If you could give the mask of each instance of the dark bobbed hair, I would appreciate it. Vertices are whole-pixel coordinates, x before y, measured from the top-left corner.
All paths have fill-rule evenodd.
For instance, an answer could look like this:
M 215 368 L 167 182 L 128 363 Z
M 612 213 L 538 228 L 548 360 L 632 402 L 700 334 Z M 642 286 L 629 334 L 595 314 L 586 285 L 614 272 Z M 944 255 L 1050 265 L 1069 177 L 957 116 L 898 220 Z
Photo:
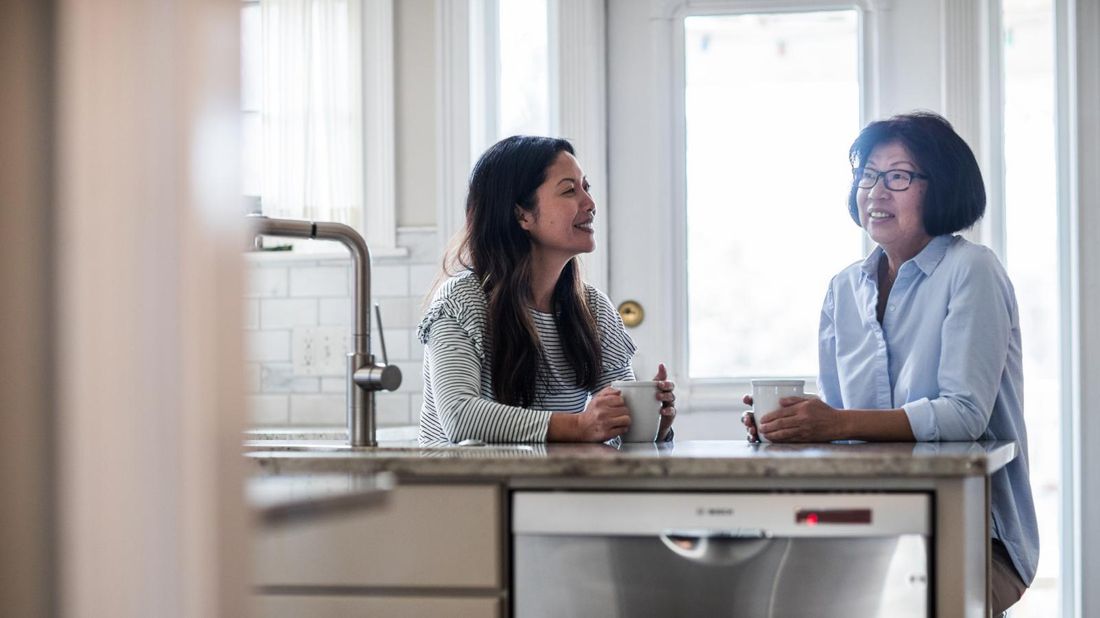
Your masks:
M 860 133 L 849 149 L 849 159 L 854 169 L 861 169 L 876 146 L 893 142 L 902 143 L 913 157 L 919 171 L 929 176 L 927 190 L 924 197 L 922 222 L 926 233 L 931 236 L 953 233 L 969 228 L 983 216 L 986 204 L 986 195 L 981 172 L 973 152 L 945 118 L 935 113 L 922 111 L 898 115 L 888 119 L 870 123 Z M 853 177 L 848 200 L 849 212 L 856 225 L 861 225 L 856 198 L 858 187 Z
M 481 156 L 472 170 L 466 204 L 466 224 L 464 230 L 444 259 L 443 276 L 454 275 L 469 269 L 477 277 L 488 301 L 487 344 L 495 399 L 502 403 L 527 407 L 532 405 L 540 386 L 537 382 L 538 366 L 544 352 L 528 308 L 531 298 L 532 240 L 519 223 L 516 208 L 537 214 L 537 189 L 546 181 L 548 169 L 563 152 L 574 154 L 573 146 L 565 139 L 531 136 L 512 136 L 499 141 Z M 552 310 L 565 356 L 573 367 L 577 385 L 594 390 L 600 375 L 601 350 L 594 317 L 587 303 L 587 295 L 578 260 L 574 257 L 564 267 L 552 295 Z

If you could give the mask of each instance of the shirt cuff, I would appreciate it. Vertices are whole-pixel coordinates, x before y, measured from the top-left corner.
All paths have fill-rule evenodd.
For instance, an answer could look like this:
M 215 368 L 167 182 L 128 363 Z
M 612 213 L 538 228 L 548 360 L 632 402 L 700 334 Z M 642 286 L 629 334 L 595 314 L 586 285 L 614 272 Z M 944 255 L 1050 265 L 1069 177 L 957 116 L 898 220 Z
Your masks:
M 906 414 L 916 441 L 926 442 L 931 441 L 937 441 L 939 437 L 938 427 L 935 421 L 935 412 L 929 398 L 922 398 L 915 401 L 904 404 L 902 408 Z

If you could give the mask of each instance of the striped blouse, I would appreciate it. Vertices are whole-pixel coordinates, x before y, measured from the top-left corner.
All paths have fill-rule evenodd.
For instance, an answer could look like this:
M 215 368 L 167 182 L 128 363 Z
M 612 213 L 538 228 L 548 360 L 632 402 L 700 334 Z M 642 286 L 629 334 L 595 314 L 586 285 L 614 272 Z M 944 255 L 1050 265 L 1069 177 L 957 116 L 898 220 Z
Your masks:
M 601 373 L 594 391 L 575 385 L 575 374 L 561 347 L 553 314 L 530 310 L 545 354 L 538 368 L 535 400 L 530 408 L 501 404 L 494 400 L 490 361 L 487 343 L 487 301 L 476 277 L 469 271 L 448 280 L 438 291 L 418 329 L 418 338 L 426 346 L 423 363 L 424 381 L 424 400 L 420 420 L 419 443 L 426 446 L 447 444 L 467 439 L 479 439 L 488 442 L 545 442 L 552 412 L 578 413 L 583 411 L 590 396 L 617 380 L 634 380 L 631 363 L 635 348 L 617 312 L 606 295 L 591 286 L 586 286 L 587 302 L 594 315 L 601 344 Z

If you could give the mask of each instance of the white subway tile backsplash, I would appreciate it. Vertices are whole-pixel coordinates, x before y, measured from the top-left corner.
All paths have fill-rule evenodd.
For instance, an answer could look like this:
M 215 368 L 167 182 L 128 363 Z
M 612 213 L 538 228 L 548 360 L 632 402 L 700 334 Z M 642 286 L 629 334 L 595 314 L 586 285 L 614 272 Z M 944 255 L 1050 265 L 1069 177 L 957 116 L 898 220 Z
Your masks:
M 413 393 L 422 393 L 424 388 L 424 380 L 421 366 L 418 364 L 413 367 L 409 367 L 410 371 L 405 371 L 403 366 L 403 378 L 400 390 L 404 392 Z
M 290 392 L 299 393 L 320 393 L 320 377 L 296 375 L 291 363 L 268 363 L 261 366 L 261 387 L 263 392 L 268 393 Z
M 394 265 L 392 266 L 377 266 L 372 269 L 371 291 L 373 300 L 380 298 L 409 296 L 409 267 L 404 265 Z
M 405 365 L 409 359 L 409 329 L 403 329 L 391 328 L 387 325 L 383 333 L 388 357 L 391 363 Z M 377 331 L 372 331 L 372 350 L 379 359 L 381 358 L 381 346 Z M 402 366 L 403 372 L 406 368 Z
M 346 393 L 347 380 L 343 377 L 321 377 L 321 393 Z
M 245 392 L 251 394 L 256 394 L 262 392 L 261 385 L 261 365 L 258 363 L 246 363 L 244 372 L 245 380 Z
M 268 266 L 252 264 L 247 279 L 246 297 L 279 297 L 288 295 L 288 280 L 289 272 L 287 268 L 279 266 Z
M 419 340 L 416 327 L 410 330 L 409 345 L 409 358 L 410 360 L 419 362 L 423 360 L 424 345 Z
M 245 360 L 262 362 L 277 361 L 290 361 L 290 331 L 286 330 L 258 330 L 249 332 L 246 338 L 245 353 Z
M 349 297 L 344 297 L 340 298 L 325 298 L 319 299 L 319 324 L 327 326 L 332 325 L 349 326 L 351 322 L 351 302 Z
M 253 330 L 260 327 L 259 320 L 259 300 L 253 299 L 246 299 L 243 303 L 243 325 L 246 330 Z
M 285 425 L 290 421 L 289 408 L 289 399 L 287 395 L 275 395 L 266 394 L 262 395 L 251 395 L 246 399 L 250 412 L 250 417 L 253 424 L 262 426 Z
M 292 358 L 294 372 L 301 375 L 316 376 L 338 376 L 346 373 L 349 335 L 345 327 L 300 327 L 293 330 Z
M 256 425 L 343 426 L 346 422 L 346 352 L 350 341 L 351 305 L 351 260 L 345 255 L 334 256 L 270 255 L 248 262 L 249 272 L 243 318 L 247 345 L 245 375 L 252 421 Z M 388 255 L 375 258 L 372 270 L 372 299 L 381 305 L 389 361 L 401 367 L 404 382 L 397 392 L 377 393 L 379 427 L 416 423 L 423 402 L 422 347 L 414 334 L 423 312 L 423 300 L 438 271 L 440 258 L 434 230 L 427 228 L 403 228 L 398 231 L 398 246 L 409 248 L 408 255 Z M 376 329 L 372 352 L 381 355 Z
M 350 295 L 349 276 L 349 268 L 345 266 L 323 266 L 319 267 L 294 268 L 290 269 L 290 294 L 295 297 L 346 297 Z
M 318 321 L 318 300 L 314 298 L 302 299 L 265 299 L 260 302 L 260 328 L 265 329 L 283 329 L 306 325 L 316 325 Z
M 322 394 L 313 395 L 307 394 L 295 394 L 289 396 L 290 402 L 290 423 L 296 425 L 341 426 L 346 426 L 346 401 L 344 396 L 338 394 L 334 395 Z
M 412 229 L 407 228 L 398 230 L 397 241 L 400 246 L 405 247 L 410 251 L 407 260 L 407 264 L 431 264 L 440 265 L 441 259 L 440 248 L 436 240 L 437 236 L 434 229 Z
M 440 266 L 436 264 L 421 264 L 409 266 L 409 296 L 423 298 L 427 295 L 440 271 Z
M 399 390 L 395 392 L 380 392 L 376 394 L 376 421 L 379 427 L 409 425 L 409 395 Z
M 420 320 L 418 306 L 415 310 L 416 316 L 414 322 L 414 308 L 418 304 L 407 298 L 400 298 L 380 299 L 379 304 L 381 309 L 383 325 L 388 329 L 407 329 L 416 326 Z

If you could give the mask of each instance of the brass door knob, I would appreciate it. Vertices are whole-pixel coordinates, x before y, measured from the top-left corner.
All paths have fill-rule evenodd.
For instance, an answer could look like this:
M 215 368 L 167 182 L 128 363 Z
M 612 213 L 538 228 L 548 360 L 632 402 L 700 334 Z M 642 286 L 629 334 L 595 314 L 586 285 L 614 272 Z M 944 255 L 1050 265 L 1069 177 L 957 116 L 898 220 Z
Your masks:
M 640 303 L 632 300 L 628 300 L 621 303 L 618 307 L 618 311 L 626 327 L 631 328 L 637 327 L 643 322 L 645 315 L 644 309 Z

